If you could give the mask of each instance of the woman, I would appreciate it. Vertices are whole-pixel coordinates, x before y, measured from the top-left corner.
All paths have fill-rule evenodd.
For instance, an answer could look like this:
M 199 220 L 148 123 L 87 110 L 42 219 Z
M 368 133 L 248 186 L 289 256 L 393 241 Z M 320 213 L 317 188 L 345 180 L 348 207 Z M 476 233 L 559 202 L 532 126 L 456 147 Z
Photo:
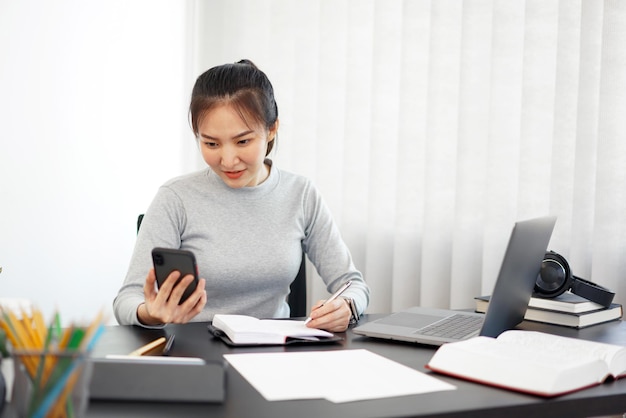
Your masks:
M 318 191 L 307 178 L 278 169 L 267 156 L 274 146 L 279 125 L 278 112 L 271 83 L 263 72 L 247 59 L 236 63 L 211 68 L 198 78 L 193 89 L 189 111 L 192 127 L 204 160 L 210 168 L 170 180 L 161 187 L 145 214 L 125 281 L 114 301 L 114 312 L 119 323 L 151 326 L 192 321 L 210 321 L 215 313 L 243 314 L 263 318 L 289 317 L 289 307 L 286 301 L 290 284 L 298 273 L 303 249 L 332 293 L 350 279 L 353 284 L 338 298 L 326 305 L 319 301 L 313 306 L 307 326 L 341 332 L 365 310 L 369 302 L 369 289 L 353 262 L 328 209 Z M 153 247 L 179 248 L 192 251 L 196 257 L 201 280 L 192 295 L 179 306 L 180 297 L 193 278 L 187 275 L 177 284 L 179 272 L 172 273 L 158 290 L 150 254 Z

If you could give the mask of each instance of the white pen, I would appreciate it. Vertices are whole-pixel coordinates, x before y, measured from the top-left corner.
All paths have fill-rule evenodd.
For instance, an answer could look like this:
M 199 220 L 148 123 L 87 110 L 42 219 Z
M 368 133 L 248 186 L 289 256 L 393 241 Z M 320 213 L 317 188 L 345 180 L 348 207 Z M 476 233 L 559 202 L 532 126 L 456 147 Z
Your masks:
M 317 307 L 319 308 L 332 301 L 338 297 L 352 284 L 352 280 L 349 280 L 343 284 L 340 288 L 319 306 Z M 304 321 L 305 325 L 312 320 L 310 316 Z

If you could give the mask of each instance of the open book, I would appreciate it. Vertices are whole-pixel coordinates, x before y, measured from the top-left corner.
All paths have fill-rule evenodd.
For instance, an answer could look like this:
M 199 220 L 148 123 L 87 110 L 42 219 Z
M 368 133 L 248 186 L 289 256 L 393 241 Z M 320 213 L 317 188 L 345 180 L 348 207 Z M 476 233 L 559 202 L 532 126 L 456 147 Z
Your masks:
M 254 317 L 243 315 L 236 315 L 216 314 L 213 319 L 212 326 L 226 335 L 233 344 L 240 345 L 267 345 L 286 344 L 293 341 L 318 342 L 332 339 L 335 335 L 323 330 L 307 327 L 303 321 L 282 319 L 258 319 Z
M 618 378 L 626 375 L 626 347 L 559 336 L 533 331 L 512 330 L 502 333 L 498 338 L 478 337 L 459 342 L 445 344 L 439 347 L 426 367 L 432 371 L 486 384 L 547 397 L 557 396 L 600 384 L 608 378 Z

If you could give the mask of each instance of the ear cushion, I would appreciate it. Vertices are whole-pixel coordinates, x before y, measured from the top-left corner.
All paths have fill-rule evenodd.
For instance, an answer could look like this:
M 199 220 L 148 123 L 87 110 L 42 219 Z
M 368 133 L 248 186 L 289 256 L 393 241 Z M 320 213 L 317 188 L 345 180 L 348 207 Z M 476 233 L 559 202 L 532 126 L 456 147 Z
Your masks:
M 534 296 L 548 298 L 554 297 L 559 295 L 570 289 L 572 280 L 572 275 L 569 265 L 564 257 L 552 251 L 548 251 L 545 255 L 544 259 L 534 287 Z

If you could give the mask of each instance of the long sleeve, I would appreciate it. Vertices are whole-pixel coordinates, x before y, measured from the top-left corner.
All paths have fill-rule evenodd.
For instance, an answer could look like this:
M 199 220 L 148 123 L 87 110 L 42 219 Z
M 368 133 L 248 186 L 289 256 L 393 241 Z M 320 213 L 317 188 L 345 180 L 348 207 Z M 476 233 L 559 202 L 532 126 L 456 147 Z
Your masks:
M 210 321 L 215 313 L 234 313 L 262 317 L 289 317 L 289 308 L 286 300 L 290 284 L 298 272 L 303 248 L 324 280 L 329 291 L 334 291 L 344 280 L 353 279 L 356 283 L 345 293 L 354 299 L 361 313 L 369 303 L 369 290 L 360 273 L 354 266 L 348 250 L 321 197 L 310 181 L 303 177 L 271 167 L 269 178 L 260 185 L 252 188 L 230 189 L 209 169 L 170 180 L 160 188 L 145 215 L 124 282 L 113 304 L 115 316 L 120 324 L 139 324 L 136 315 L 137 307 L 144 301 L 143 286 L 148 270 L 152 267 L 150 254 L 153 247 L 181 248 L 192 251 L 196 256 L 200 277 L 206 278 L 207 304 L 194 321 Z

